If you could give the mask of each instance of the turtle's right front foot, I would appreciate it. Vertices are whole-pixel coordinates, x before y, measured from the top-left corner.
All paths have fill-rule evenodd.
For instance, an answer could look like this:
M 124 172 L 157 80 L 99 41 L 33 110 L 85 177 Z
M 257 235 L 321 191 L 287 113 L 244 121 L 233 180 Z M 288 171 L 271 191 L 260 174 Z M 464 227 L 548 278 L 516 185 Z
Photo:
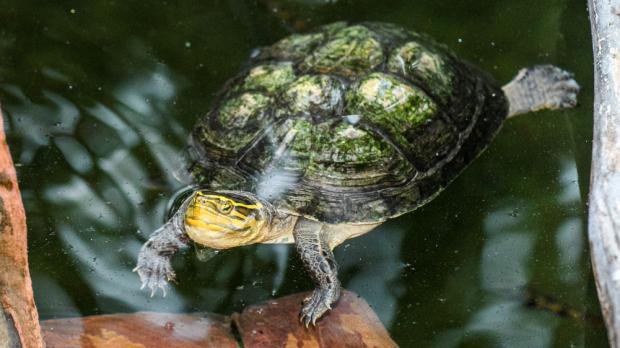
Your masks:
M 302 261 L 307 271 L 315 283 L 316 287 L 311 296 L 305 299 L 300 315 L 300 320 L 307 327 L 311 324 L 316 326 L 316 321 L 329 311 L 338 299 L 340 295 L 340 283 L 337 277 L 337 265 L 332 251 L 327 241 L 326 234 L 323 230 L 323 224 L 303 218 L 297 221 L 294 232 L 296 247 Z
M 151 249 L 148 241 L 142 248 L 139 255 L 137 265 L 133 270 L 133 271 L 138 273 L 142 284 L 141 289 L 147 288 L 151 290 L 151 297 L 155 295 L 157 289 L 161 289 L 164 296 L 166 295 L 166 288 L 169 282 L 174 281 L 175 277 L 175 273 L 172 268 L 170 260 L 170 256 L 165 256 L 158 253 L 157 250 Z
M 171 265 L 171 259 L 176 252 L 180 249 L 188 246 L 182 223 L 187 204 L 186 202 L 170 220 L 154 232 L 142 247 L 139 253 L 137 264 L 133 271 L 138 273 L 142 284 L 141 289 L 146 288 L 151 289 L 151 296 L 154 296 L 158 289 L 162 290 L 164 297 L 166 294 L 166 288 L 169 282 L 174 281 L 175 275 Z
M 300 315 L 300 321 L 307 327 L 311 324 L 316 326 L 316 321 L 332 308 L 332 305 L 340 298 L 340 284 L 336 279 L 336 283 L 324 288 L 316 288 L 311 295 L 305 299 Z

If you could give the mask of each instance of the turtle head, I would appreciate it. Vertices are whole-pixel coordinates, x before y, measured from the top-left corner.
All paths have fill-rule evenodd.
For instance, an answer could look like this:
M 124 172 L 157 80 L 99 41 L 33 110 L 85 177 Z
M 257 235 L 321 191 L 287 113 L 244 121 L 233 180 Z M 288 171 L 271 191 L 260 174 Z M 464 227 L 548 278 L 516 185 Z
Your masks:
M 206 191 L 198 190 L 191 196 L 185 215 L 184 222 L 187 235 L 196 243 L 215 249 L 224 249 L 261 242 L 266 239 L 271 221 L 271 208 L 267 203 L 260 200 L 254 195 L 250 193 L 237 191 Z

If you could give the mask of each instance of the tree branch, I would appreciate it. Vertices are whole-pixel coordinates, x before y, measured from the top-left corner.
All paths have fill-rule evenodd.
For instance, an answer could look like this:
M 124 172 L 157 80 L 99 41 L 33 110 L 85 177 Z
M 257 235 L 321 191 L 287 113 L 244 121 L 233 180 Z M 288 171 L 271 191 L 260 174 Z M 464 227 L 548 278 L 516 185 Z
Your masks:
M 600 301 L 608 332 L 611 347 L 620 347 L 620 175 L 620 17 L 619 8 L 614 8 L 611 0 L 589 0 L 589 9 L 592 32 L 595 70 L 595 95 L 593 148 L 589 211 L 589 236 L 593 269 Z M 614 6 L 620 6 L 616 1 Z
M 1 112 L 0 115 L 0 273 L 0 347 L 21 347 L 34 348 L 43 347 L 43 343 L 34 301 L 28 265 L 25 215 L 17 182 L 16 173 L 6 141 Z

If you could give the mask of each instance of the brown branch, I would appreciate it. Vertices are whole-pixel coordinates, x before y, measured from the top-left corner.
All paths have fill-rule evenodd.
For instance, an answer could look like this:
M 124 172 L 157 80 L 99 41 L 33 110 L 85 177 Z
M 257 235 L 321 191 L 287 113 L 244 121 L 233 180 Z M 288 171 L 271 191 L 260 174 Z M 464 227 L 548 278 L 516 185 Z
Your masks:
M 43 347 L 37 312 L 34 301 L 28 265 L 25 215 L 17 182 L 15 169 L 9 151 L 4 132 L 2 116 L 0 112 L 0 271 L 0 342 L 5 343 L 9 347 Z
M 588 0 L 592 32 L 595 69 L 595 93 L 593 151 L 589 208 L 589 236 L 593 269 L 602 310 L 607 328 L 611 347 L 620 347 L 620 168 L 620 20 L 619 9 L 612 6 L 620 6 L 619 2 L 607 0 Z
M 302 301 L 309 293 L 300 293 L 283 297 L 247 307 L 242 313 L 233 313 L 230 317 L 209 313 L 180 314 L 145 312 L 94 316 L 66 319 L 54 319 L 41 322 L 48 348 L 82 347 L 86 348 L 125 347 L 131 348 L 158 347 L 192 348 L 203 347 L 243 347 L 250 348 L 283 347 L 397 347 L 375 313 L 363 299 L 355 294 L 345 290 L 337 305 L 313 327 L 307 328 L 299 321 L 299 312 Z

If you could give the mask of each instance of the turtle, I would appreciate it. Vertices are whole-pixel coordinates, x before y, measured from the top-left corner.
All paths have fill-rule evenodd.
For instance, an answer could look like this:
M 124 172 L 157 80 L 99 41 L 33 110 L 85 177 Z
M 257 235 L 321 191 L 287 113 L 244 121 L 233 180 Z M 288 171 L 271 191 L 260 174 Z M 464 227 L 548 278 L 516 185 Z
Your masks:
M 176 279 L 170 261 L 176 252 L 194 243 L 214 251 L 258 243 L 294 243 L 301 261 L 316 287 L 300 308 L 300 319 L 306 326 L 313 325 L 337 303 L 341 290 L 333 249 L 348 239 L 367 233 L 388 220 L 412 211 L 430 201 L 461 173 L 463 169 L 484 151 L 508 118 L 531 111 L 560 109 L 576 106 L 579 87 L 572 74 L 552 65 L 538 65 L 520 70 L 512 80 L 503 86 L 475 66 L 459 58 L 446 47 L 428 36 L 390 23 L 372 22 L 353 23 L 335 22 L 305 33 L 295 33 L 269 46 L 254 50 L 239 74 L 228 81 L 218 94 L 211 110 L 196 123 L 185 149 L 183 172 L 188 174 L 193 184 L 187 196 L 164 225 L 155 231 L 141 248 L 136 266 L 143 288 L 165 291 L 168 282 Z

